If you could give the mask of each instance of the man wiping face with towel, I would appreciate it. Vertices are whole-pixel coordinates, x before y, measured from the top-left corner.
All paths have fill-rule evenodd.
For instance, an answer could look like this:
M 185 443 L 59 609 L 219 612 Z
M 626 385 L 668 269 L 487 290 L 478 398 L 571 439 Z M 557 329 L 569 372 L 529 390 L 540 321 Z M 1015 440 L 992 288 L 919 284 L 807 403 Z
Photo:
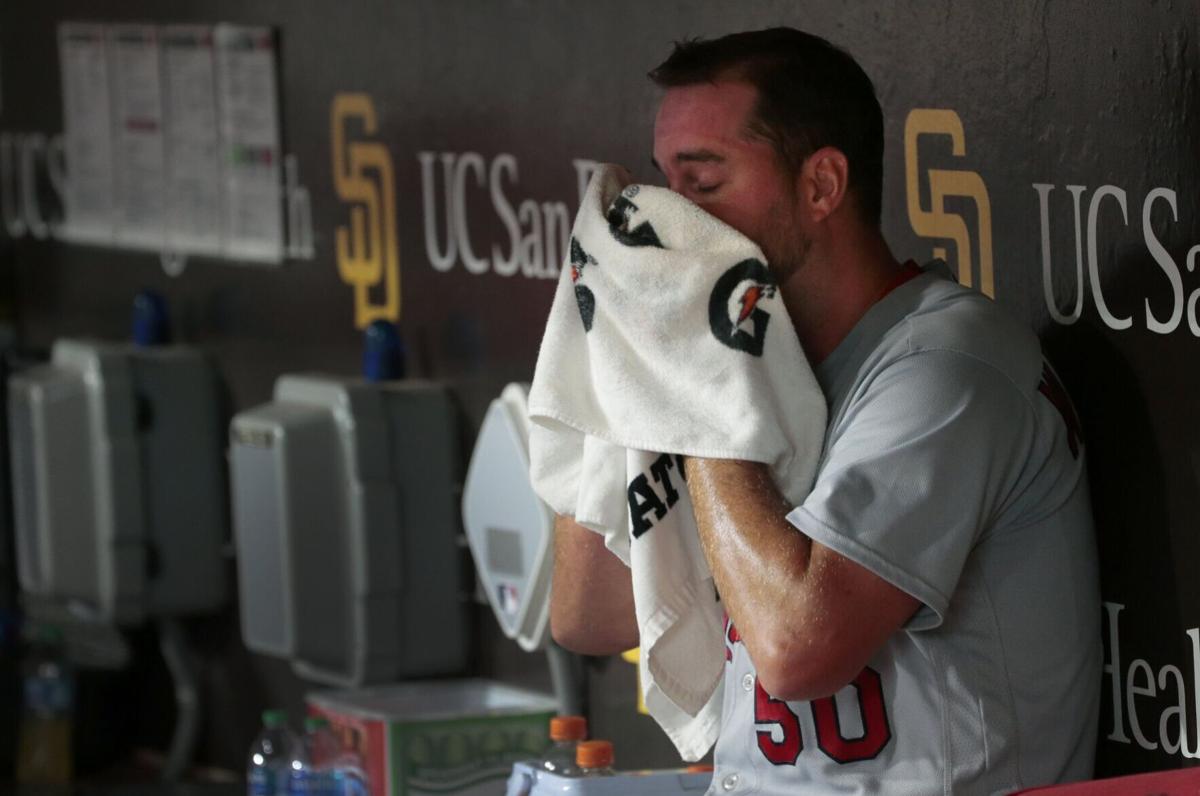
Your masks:
M 811 794 L 988 794 L 1091 776 L 1101 664 L 1098 579 L 1082 441 L 1074 411 L 1032 332 L 986 298 L 949 280 L 943 264 L 898 263 L 880 233 L 883 122 L 870 79 L 849 55 L 817 37 L 785 28 L 680 44 L 650 76 L 664 90 L 654 129 L 653 157 L 669 188 L 757 245 L 771 271 L 739 299 L 752 308 L 762 291 L 777 292 L 827 403 L 823 449 L 793 452 L 817 463 L 811 492 L 786 499 L 767 462 L 668 454 L 656 488 L 689 496 L 700 545 L 724 613 L 724 671 L 712 793 Z M 560 645 L 588 654 L 611 654 L 640 644 L 630 566 L 605 546 L 605 537 L 563 515 L 557 524 L 551 627 Z M 576 276 L 581 285 L 607 261 L 581 245 Z M 635 187 L 621 193 L 630 225 L 639 198 Z M 596 306 L 580 297 L 589 336 Z M 687 473 L 670 482 L 668 466 Z

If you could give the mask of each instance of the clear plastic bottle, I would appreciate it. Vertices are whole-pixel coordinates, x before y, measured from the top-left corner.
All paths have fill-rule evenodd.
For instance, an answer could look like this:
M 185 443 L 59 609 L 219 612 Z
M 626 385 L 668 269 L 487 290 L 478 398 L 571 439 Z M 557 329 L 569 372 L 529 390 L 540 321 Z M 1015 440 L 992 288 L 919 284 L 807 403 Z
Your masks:
M 584 777 L 609 776 L 615 776 L 613 748 L 611 742 L 603 740 L 593 740 L 580 742 L 576 749 L 576 761 L 579 771 L 577 776 Z
M 253 742 L 248 758 L 247 770 L 248 796 L 282 796 L 287 793 L 288 773 L 298 743 L 296 738 L 287 725 L 287 713 L 281 710 L 265 710 L 262 715 L 263 728 Z
M 288 796 L 343 796 L 345 773 L 342 767 L 343 763 L 341 746 L 325 718 L 311 716 L 305 719 L 305 732 L 293 754 L 288 774 L 287 791 Z
M 293 758 L 292 769 L 289 773 L 289 796 L 338 796 L 341 792 L 340 777 L 337 767 L 341 750 L 339 742 L 329 726 L 328 720 L 322 717 L 310 716 L 305 719 L 305 734 L 301 740 L 299 751 L 303 753 Z M 297 759 L 302 764 L 297 767 Z
M 338 796 L 369 796 L 370 789 L 364 761 L 358 752 L 350 745 L 346 743 L 344 737 L 338 744 L 338 754 L 334 763 L 335 775 Z
M 564 776 L 577 776 L 576 751 L 577 745 L 587 737 L 587 722 L 583 716 L 556 716 L 550 720 L 549 732 L 551 745 L 542 759 L 540 769 Z
M 66 784 L 72 779 L 72 719 L 74 704 L 74 674 L 64 655 L 61 632 L 56 627 L 43 625 L 34 629 L 24 665 L 23 686 L 23 711 L 19 732 L 19 747 L 16 776 L 20 784 Z
M 506 783 L 505 796 L 530 796 L 535 784 L 536 771 L 527 763 L 518 762 L 514 766 Z
M 314 767 L 320 769 L 331 768 L 336 764 L 341 752 L 340 744 L 330 728 L 328 720 L 322 717 L 310 716 L 305 719 L 305 731 L 304 744 L 310 760 Z

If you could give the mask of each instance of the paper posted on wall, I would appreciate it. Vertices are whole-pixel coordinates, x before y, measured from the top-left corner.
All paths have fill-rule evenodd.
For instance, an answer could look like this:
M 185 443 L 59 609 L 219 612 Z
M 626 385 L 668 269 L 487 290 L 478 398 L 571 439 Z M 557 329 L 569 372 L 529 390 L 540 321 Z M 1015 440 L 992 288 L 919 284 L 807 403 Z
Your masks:
M 222 254 L 221 213 L 220 144 L 215 79 L 214 42 L 211 26 L 181 25 L 164 27 L 161 33 L 164 89 L 167 198 L 165 209 L 166 246 L 170 251 L 215 255 Z
M 165 157 L 164 149 L 162 88 L 160 78 L 158 31 L 153 25 L 116 25 L 108 28 L 108 44 L 112 71 L 114 159 L 114 198 L 116 241 L 120 245 L 161 251 L 164 241 Z
M 230 257 L 278 264 L 284 257 L 284 237 L 281 186 L 281 156 L 274 35 L 270 28 L 221 24 L 214 28 L 217 94 L 220 111 L 222 178 L 224 185 L 224 225 L 226 252 Z
M 64 186 L 64 224 L 60 234 L 67 240 L 88 244 L 112 245 L 114 237 L 114 197 L 108 54 L 104 25 L 63 22 L 58 29 L 64 127 L 64 152 L 69 171 Z

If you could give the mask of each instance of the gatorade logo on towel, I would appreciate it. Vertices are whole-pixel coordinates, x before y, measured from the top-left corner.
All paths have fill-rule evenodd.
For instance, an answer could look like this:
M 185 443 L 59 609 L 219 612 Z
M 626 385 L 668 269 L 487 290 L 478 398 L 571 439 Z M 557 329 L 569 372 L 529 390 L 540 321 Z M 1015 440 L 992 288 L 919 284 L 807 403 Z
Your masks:
M 625 188 L 608 209 L 606 216 L 612 236 L 622 244 L 633 247 L 651 246 L 658 248 L 664 248 L 653 226 L 647 221 L 632 228 L 632 216 L 639 208 L 630 200 L 639 193 L 639 186 L 633 185 Z
M 595 308 L 595 298 L 593 292 L 585 285 L 579 284 L 579 280 L 583 277 L 585 268 L 590 265 L 598 265 L 597 260 L 585 251 L 576 238 L 572 235 L 569 246 L 569 258 L 571 269 L 571 278 L 574 285 L 574 290 L 585 332 L 589 332 L 592 327 Z
M 770 314 L 758 305 L 761 300 L 774 297 L 776 285 L 766 265 L 757 259 L 748 259 L 740 262 L 725 272 L 715 283 L 709 302 L 709 317 L 712 333 L 723 345 L 757 356 L 762 356 L 766 332 Z

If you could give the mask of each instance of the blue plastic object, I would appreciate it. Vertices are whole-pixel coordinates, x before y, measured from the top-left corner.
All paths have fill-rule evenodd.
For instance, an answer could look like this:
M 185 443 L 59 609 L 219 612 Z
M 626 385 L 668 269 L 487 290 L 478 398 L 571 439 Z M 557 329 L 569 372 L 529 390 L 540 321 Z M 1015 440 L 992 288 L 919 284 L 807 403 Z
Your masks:
M 375 320 L 365 330 L 365 346 L 363 360 L 363 375 L 366 380 L 373 382 L 403 378 L 405 367 L 405 351 L 397 327 L 391 322 L 384 320 Z
M 167 304 L 162 295 L 154 291 L 144 290 L 135 295 L 133 311 L 133 339 L 136 345 L 146 347 L 170 343 L 170 328 Z

